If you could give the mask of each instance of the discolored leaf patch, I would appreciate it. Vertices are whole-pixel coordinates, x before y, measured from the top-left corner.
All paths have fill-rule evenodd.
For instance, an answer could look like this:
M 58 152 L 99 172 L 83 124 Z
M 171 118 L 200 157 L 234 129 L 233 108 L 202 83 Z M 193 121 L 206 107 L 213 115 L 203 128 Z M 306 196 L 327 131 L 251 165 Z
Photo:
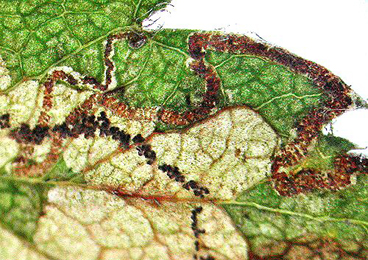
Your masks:
M 56 188 L 49 191 L 48 196 L 48 204 L 45 208 L 46 212 L 45 216 L 40 219 L 39 226 L 34 238 L 37 247 L 56 258 L 103 259 L 117 258 L 124 259 L 191 259 L 195 256 L 200 257 L 212 257 L 216 259 L 245 259 L 247 252 L 247 245 L 239 233 L 232 224 L 231 220 L 221 208 L 210 203 L 162 202 L 157 204 L 153 201 L 146 201 L 135 198 L 120 198 L 102 191 L 84 190 L 73 188 Z M 190 213 L 201 208 L 194 219 Z M 230 240 L 231 247 L 226 246 Z M 201 229 L 199 233 L 194 232 Z
M 346 110 L 354 109 L 364 103 L 345 82 L 323 67 L 281 49 L 242 35 L 181 30 L 144 31 L 141 25 L 142 19 L 169 3 L 151 0 L 123 1 L 37 2 L 31 3 L 0 1 L 0 27 L 4 32 L 0 37 L 0 199 L 1 257 L 8 259 L 207 259 L 365 259 L 367 230 L 366 178 L 368 159 L 361 155 L 348 153 L 355 145 L 344 139 L 320 133 L 323 127 Z

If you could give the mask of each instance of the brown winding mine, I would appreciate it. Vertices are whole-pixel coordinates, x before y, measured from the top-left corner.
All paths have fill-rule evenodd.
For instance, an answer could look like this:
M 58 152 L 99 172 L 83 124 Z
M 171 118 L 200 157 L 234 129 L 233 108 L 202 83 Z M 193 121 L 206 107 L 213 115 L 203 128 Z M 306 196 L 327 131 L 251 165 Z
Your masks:
M 297 173 L 292 174 L 288 174 L 281 169 L 286 168 L 294 165 L 301 161 L 308 154 L 307 150 L 311 143 L 318 135 L 325 124 L 334 118 L 341 114 L 353 104 L 352 98 L 349 96 L 351 89 L 342 80 L 320 65 L 296 56 L 278 47 L 272 47 L 262 43 L 257 42 L 246 36 L 230 35 L 226 35 L 218 33 L 194 33 L 189 40 L 189 53 L 194 60 L 190 67 L 201 77 L 205 78 L 207 85 L 207 91 L 200 107 L 211 108 L 212 101 L 215 103 L 220 80 L 215 74 L 209 65 L 205 65 L 204 59 L 206 50 L 254 55 L 263 57 L 274 62 L 285 66 L 295 73 L 303 74 L 312 80 L 315 85 L 326 93 L 328 97 L 321 108 L 317 108 L 313 110 L 296 125 L 297 132 L 297 136 L 294 140 L 279 151 L 274 160 L 272 167 L 272 177 L 276 190 L 282 195 L 288 196 L 321 188 L 336 190 L 351 183 L 350 176 L 353 172 L 364 173 L 368 173 L 367 160 L 359 157 L 347 156 L 349 162 L 353 160 L 355 164 L 360 166 L 352 167 L 346 160 L 342 161 L 338 159 L 338 166 L 335 166 L 335 172 L 330 174 L 327 178 L 323 177 L 320 173 L 309 169 L 305 169 Z M 350 171 L 349 175 L 343 174 L 344 171 Z M 209 112 L 205 108 L 201 112 Z
M 126 39 L 131 48 L 140 48 L 147 40 L 146 36 L 133 32 L 127 32 L 110 35 L 107 40 L 104 53 L 105 75 L 105 84 L 100 83 L 94 78 L 87 75 L 79 79 L 61 70 L 54 70 L 44 83 L 44 96 L 41 114 L 34 130 L 25 124 L 11 131 L 11 137 L 20 143 L 34 145 L 41 144 L 46 137 L 52 138 L 52 149 L 45 161 L 46 165 L 38 165 L 45 170 L 55 163 L 61 152 L 61 139 L 68 137 L 75 138 L 83 134 L 87 138 L 95 136 L 95 130 L 100 129 L 100 136 L 111 136 L 120 142 L 121 146 L 125 149 L 129 148 L 130 136 L 118 128 L 110 127 L 108 119 L 102 113 L 99 118 L 91 115 L 92 109 L 101 106 L 111 111 L 116 115 L 121 117 L 151 121 L 158 119 L 165 123 L 180 126 L 185 126 L 207 117 L 212 113 L 219 101 L 219 91 L 221 87 L 221 81 L 213 66 L 205 61 L 205 54 L 208 49 L 212 51 L 254 55 L 259 56 L 287 67 L 293 72 L 307 76 L 315 85 L 326 93 L 327 99 L 320 108 L 316 108 L 309 112 L 296 126 L 297 135 L 295 139 L 283 147 L 275 156 L 272 168 L 272 178 L 275 188 L 281 195 L 288 196 L 320 189 L 337 190 L 350 184 L 352 173 L 368 173 L 368 163 L 366 158 L 350 155 L 344 155 L 336 158 L 334 172 L 330 172 L 323 176 L 319 171 L 310 169 L 303 169 L 297 172 L 288 172 L 288 168 L 299 163 L 307 156 L 309 147 L 319 134 L 323 126 L 332 119 L 341 114 L 353 104 L 350 94 L 352 90 L 342 80 L 323 67 L 310 61 L 298 57 L 278 47 L 273 47 L 257 42 L 246 36 L 226 35 L 219 33 L 195 33 L 190 36 L 188 42 L 188 51 L 192 59 L 189 66 L 197 75 L 206 81 L 206 91 L 199 106 L 191 110 L 181 113 L 165 109 L 141 109 L 131 108 L 110 95 L 108 89 L 112 81 L 112 74 L 114 67 L 111 57 L 114 41 Z M 69 114 L 64 123 L 50 128 L 49 123 L 49 117 L 48 113 L 52 107 L 52 92 L 56 81 L 64 81 L 72 85 L 83 84 L 88 84 L 100 92 L 92 95 L 79 107 Z M 142 144 L 137 150 L 148 159 L 147 163 L 152 164 L 155 159 L 155 152 Z M 208 191 L 188 181 L 182 186 L 187 189 L 191 189 L 200 196 L 206 195 Z M 0 128 L 10 128 L 10 116 L 5 114 L 0 116 Z M 168 173 L 168 177 L 174 177 L 181 181 L 180 173 L 175 175 L 167 166 L 159 166 Z M 25 164 L 18 164 L 18 170 L 25 171 Z M 144 139 L 137 137 L 134 143 L 143 143 Z M 26 154 L 18 158 L 18 162 L 25 161 Z
M 202 119 L 209 115 L 219 102 L 219 98 L 218 94 L 221 86 L 221 81 L 215 70 L 212 65 L 208 64 L 204 61 L 204 56 L 205 54 L 202 49 L 206 50 L 208 46 L 208 42 L 209 38 L 207 35 L 203 35 L 203 37 L 195 37 L 191 36 L 189 39 L 189 53 L 193 60 L 190 64 L 190 68 L 195 72 L 195 74 L 202 78 L 206 81 L 206 91 L 203 97 L 202 101 L 198 107 L 192 110 L 181 113 L 174 111 L 163 109 L 160 111 L 159 116 L 160 120 L 165 123 L 170 124 L 181 126 L 186 125 Z
M 114 40 L 128 39 L 129 42 L 136 42 L 140 40 L 140 46 L 135 45 L 135 47 L 140 47 L 144 44 L 146 37 L 132 32 L 110 35 L 106 43 L 104 55 L 104 63 L 106 67 L 105 78 L 105 84 L 99 83 L 95 78 L 87 76 L 81 79 L 81 82 L 72 75 L 61 70 L 54 70 L 43 84 L 44 88 L 44 94 L 41 113 L 38 119 L 38 123 L 34 129 L 30 129 L 29 125 L 23 124 L 18 128 L 12 130 L 11 135 L 17 142 L 22 144 L 21 154 L 18 157 L 15 163 L 15 171 L 17 175 L 35 176 L 40 174 L 51 167 L 58 159 L 61 153 L 62 139 L 69 137 L 77 137 L 83 133 L 86 138 L 93 137 L 97 124 L 94 125 L 95 129 L 85 124 L 88 120 L 93 121 L 91 117 L 86 117 L 88 113 L 97 102 L 109 109 L 115 110 L 116 114 L 130 118 L 135 117 L 136 111 L 130 110 L 123 104 L 117 104 L 116 100 L 111 97 L 106 99 L 100 94 L 94 94 L 88 99 L 78 108 L 71 112 L 63 124 L 55 126 L 52 130 L 48 125 L 50 117 L 48 113 L 52 108 L 52 93 L 54 86 L 57 81 L 63 81 L 75 86 L 80 83 L 92 85 L 94 89 L 102 91 L 107 90 L 112 81 L 112 73 L 115 68 L 110 57 Z M 46 137 L 50 137 L 52 141 L 51 144 L 51 149 L 43 163 L 35 165 L 28 165 L 28 159 L 25 159 L 32 153 L 33 149 L 30 145 L 40 145 Z M 0 128 L 9 128 L 9 114 L 0 116 Z M 123 147 L 127 147 L 130 137 L 123 132 L 120 139 Z M 108 136 L 109 134 L 109 129 L 101 129 L 101 132 Z M 152 119 L 151 115 L 147 120 Z M 79 123 L 84 120 L 83 124 Z
M 315 108 L 296 125 L 297 136 L 293 141 L 281 148 L 275 156 L 271 169 L 271 178 L 278 193 L 284 196 L 291 196 L 319 189 L 338 190 L 351 184 L 351 175 L 368 173 L 368 159 L 362 156 L 342 155 L 336 158 L 334 164 L 334 171 L 325 173 L 312 169 L 302 169 L 296 172 L 291 172 L 287 169 L 301 162 L 308 154 L 308 149 L 313 141 L 318 137 L 323 126 L 332 119 L 341 114 L 354 103 L 350 96 L 351 89 L 336 76 L 321 66 L 296 56 L 282 49 L 257 42 L 245 36 L 227 35 L 216 33 L 195 33 L 189 37 L 188 46 L 191 59 L 190 68 L 206 82 L 206 91 L 199 106 L 191 110 L 181 113 L 169 110 L 163 109 L 158 112 L 156 108 L 142 109 L 131 108 L 110 95 L 108 89 L 112 81 L 112 74 L 114 67 L 111 57 L 114 40 L 127 39 L 130 48 L 140 48 L 147 41 L 146 37 L 133 32 L 110 35 L 107 40 L 104 53 L 105 75 L 105 84 L 100 83 L 94 78 L 86 75 L 79 80 L 72 75 L 61 70 L 54 70 L 44 82 L 44 95 L 41 114 L 34 129 L 25 124 L 10 130 L 10 137 L 23 145 L 22 152 L 14 162 L 15 174 L 29 176 L 39 175 L 51 168 L 57 161 L 62 153 L 62 141 L 67 138 L 76 138 L 83 134 L 87 138 L 94 138 L 98 129 L 100 137 L 110 137 L 119 142 L 121 150 L 130 149 L 134 144 L 139 155 L 147 159 L 146 163 L 150 165 L 156 162 L 156 153 L 149 144 L 145 144 L 145 139 L 139 134 L 133 138 L 118 127 L 112 126 L 106 112 L 102 111 L 98 116 L 94 115 L 97 107 L 102 107 L 120 117 L 150 121 L 160 120 L 165 123 L 180 126 L 186 126 L 209 116 L 219 103 L 219 91 L 221 87 L 221 81 L 213 66 L 205 61 L 205 52 L 209 50 L 223 52 L 247 54 L 260 56 L 278 64 L 284 65 L 294 72 L 305 75 L 313 81 L 315 85 L 326 93 L 327 99 L 320 108 Z M 92 95 L 82 104 L 71 112 L 61 124 L 51 127 L 48 113 L 52 108 L 52 94 L 54 86 L 57 81 L 63 81 L 72 85 L 83 84 L 88 84 L 100 92 Z M 180 171 L 178 167 L 162 164 L 157 168 L 166 173 L 167 177 L 181 184 L 182 188 L 193 192 L 195 196 L 202 200 L 210 192 L 206 187 L 202 187 L 193 180 L 188 180 Z M 191 228 L 195 237 L 193 259 L 214 260 L 212 255 L 201 256 L 201 245 L 200 235 L 206 232 L 198 227 L 198 215 L 203 211 L 202 207 L 197 207 L 191 211 L 192 224 Z M 33 151 L 33 147 L 42 143 L 47 138 L 51 138 L 51 149 L 43 163 L 28 165 L 28 159 Z M 0 129 L 11 127 L 9 114 L 2 114 L 0 118 Z M 120 196 L 128 196 L 121 191 L 112 189 L 111 193 Z M 153 200 L 159 202 L 161 198 L 148 196 L 140 198 Z M 249 259 L 263 259 L 250 252 Z M 163 196 L 162 200 L 170 199 Z
M 210 36 L 209 44 L 214 50 L 255 55 L 264 57 L 272 61 L 285 66 L 297 73 L 305 75 L 313 81 L 316 86 L 325 91 L 328 97 L 322 107 L 313 110 L 297 124 L 296 128 L 298 136 L 290 143 L 285 146 L 276 156 L 272 168 L 272 178 L 274 182 L 276 190 L 282 195 L 288 196 L 321 188 L 336 190 L 350 184 L 350 175 L 343 175 L 343 171 L 347 166 L 341 165 L 336 169 L 335 173 L 331 173 L 328 177 L 322 177 L 321 173 L 314 170 L 304 169 L 297 173 L 288 175 L 279 168 L 295 165 L 307 155 L 307 149 L 311 143 L 319 134 L 324 124 L 341 114 L 352 104 L 352 100 L 349 94 L 352 90 L 336 76 L 321 66 L 314 63 L 293 55 L 285 50 L 275 47 L 269 47 L 261 43 L 258 43 L 245 36 L 229 35 L 225 36 L 217 34 Z M 361 172 L 367 172 L 367 166 Z M 194 37 L 200 37 L 199 34 Z

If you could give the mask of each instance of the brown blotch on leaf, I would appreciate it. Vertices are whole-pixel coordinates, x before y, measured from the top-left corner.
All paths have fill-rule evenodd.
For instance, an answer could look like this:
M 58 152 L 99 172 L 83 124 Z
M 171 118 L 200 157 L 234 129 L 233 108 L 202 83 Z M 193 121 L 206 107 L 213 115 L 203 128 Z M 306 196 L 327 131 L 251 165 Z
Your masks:
M 10 126 L 10 115 L 8 114 L 4 114 L 0 116 L 0 129 L 9 128 Z
M 14 139 L 19 143 L 31 144 L 35 144 L 37 145 L 41 144 L 44 139 L 44 138 L 49 136 L 49 127 L 47 126 L 43 126 L 37 125 L 34 129 L 30 129 L 29 125 L 22 123 L 21 126 L 12 130 L 10 136 Z
M 138 152 L 138 155 L 142 156 L 142 155 L 147 159 L 147 164 L 152 165 L 153 163 L 156 159 L 156 152 L 152 150 L 152 149 L 151 145 L 144 145 L 146 144 L 139 146 L 136 148 Z
M 139 135 L 134 136 L 132 140 L 134 143 L 143 143 L 145 140 L 141 134 L 137 134 Z
M 274 173 L 272 177 L 275 185 L 275 189 L 283 196 L 293 196 L 301 193 L 305 193 L 320 189 L 323 189 L 336 191 L 351 185 L 351 176 L 354 174 L 368 174 L 368 159 L 362 156 L 347 155 L 343 155 L 336 158 L 334 164 L 334 170 L 323 174 L 319 171 L 314 169 L 302 169 L 296 173 L 292 173 L 288 175 L 284 172 L 280 172 Z
M 138 49 L 142 47 L 146 44 L 147 40 L 147 37 L 142 33 L 133 32 L 129 32 L 128 34 L 127 32 L 127 38 L 128 44 L 131 48 L 136 49 Z

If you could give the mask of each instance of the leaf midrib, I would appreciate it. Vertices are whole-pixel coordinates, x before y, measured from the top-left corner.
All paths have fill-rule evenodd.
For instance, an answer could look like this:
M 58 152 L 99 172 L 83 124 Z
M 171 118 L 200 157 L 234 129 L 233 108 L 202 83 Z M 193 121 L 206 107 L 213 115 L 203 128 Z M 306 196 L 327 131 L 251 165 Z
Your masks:
M 134 193 L 120 194 L 119 196 L 124 197 L 135 197 L 163 201 L 167 201 L 181 203 L 189 202 L 196 203 L 212 203 L 224 206 L 230 205 L 235 206 L 245 206 L 257 208 L 257 209 L 280 214 L 300 217 L 308 219 L 319 222 L 333 221 L 334 222 L 348 222 L 353 224 L 360 225 L 368 232 L 368 222 L 363 220 L 348 218 L 336 218 L 328 216 L 314 216 L 309 214 L 282 209 L 279 209 L 265 206 L 254 202 L 246 201 L 234 201 L 230 200 L 210 199 L 184 198 L 186 199 L 174 198 L 175 197 L 170 198 L 161 196 L 150 196 L 149 193 L 146 197 L 142 194 L 136 195 Z M 66 181 L 44 181 L 40 178 L 26 178 L 10 176 L 0 176 L 0 180 L 4 180 L 25 183 L 34 185 L 37 184 L 51 186 L 64 186 L 77 187 L 82 188 L 88 190 L 92 190 L 109 191 L 109 188 L 103 188 L 96 186 L 85 184 L 81 184 L 73 183 Z
M 220 204 L 224 205 L 239 206 L 245 206 L 257 208 L 257 209 L 267 211 L 274 213 L 284 214 L 285 215 L 296 216 L 305 218 L 320 222 L 330 221 L 337 222 L 348 222 L 359 225 L 362 225 L 364 229 L 368 232 L 368 222 L 366 221 L 348 218 L 336 218 L 328 216 L 314 216 L 309 214 L 287 210 L 274 208 L 265 206 L 254 202 L 246 201 L 225 201 Z

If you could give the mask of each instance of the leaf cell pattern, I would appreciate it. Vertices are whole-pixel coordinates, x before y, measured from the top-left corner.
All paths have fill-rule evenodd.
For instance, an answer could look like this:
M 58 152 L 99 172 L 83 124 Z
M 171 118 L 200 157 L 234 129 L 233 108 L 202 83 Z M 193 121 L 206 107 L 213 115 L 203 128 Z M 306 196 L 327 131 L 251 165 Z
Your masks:
M 355 145 L 332 136 L 322 136 L 321 129 L 330 120 L 363 102 L 342 80 L 321 66 L 296 56 L 284 50 L 239 35 L 185 30 L 163 30 L 151 33 L 141 29 L 141 22 L 149 14 L 165 6 L 168 2 L 148 0 L 116 1 L 64 1 L 0 2 L 0 128 L 1 230 L 1 255 L 6 258 L 67 259 L 284 259 L 366 259 L 365 239 L 367 234 L 365 175 L 368 171 L 368 160 L 363 156 L 346 154 Z
M 197 222 L 206 232 L 198 237 L 201 245 L 197 251 L 194 244 L 196 239 L 191 228 L 192 220 L 188 214 L 197 204 L 163 202 L 158 205 L 151 201 L 143 201 L 137 198 L 127 198 L 123 199 L 103 191 L 84 190 L 72 188 L 56 188 L 49 191 L 48 198 L 49 204 L 46 208 L 46 214 L 40 221 L 39 228 L 35 236 L 35 240 L 39 248 L 58 258 L 75 259 L 109 259 L 117 257 L 121 259 L 192 259 L 195 254 L 205 257 L 210 255 L 218 259 L 242 259 L 246 257 L 247 247 L 239 232 L 235 229 L 226 213 L 220 208 L 210 203 L 201 203 L 203 210 L 198 216 Z M 232 241 L 231 247 L 226 246 L 228 240 Z M 70 246 L 75 243 L 79 246 Z

